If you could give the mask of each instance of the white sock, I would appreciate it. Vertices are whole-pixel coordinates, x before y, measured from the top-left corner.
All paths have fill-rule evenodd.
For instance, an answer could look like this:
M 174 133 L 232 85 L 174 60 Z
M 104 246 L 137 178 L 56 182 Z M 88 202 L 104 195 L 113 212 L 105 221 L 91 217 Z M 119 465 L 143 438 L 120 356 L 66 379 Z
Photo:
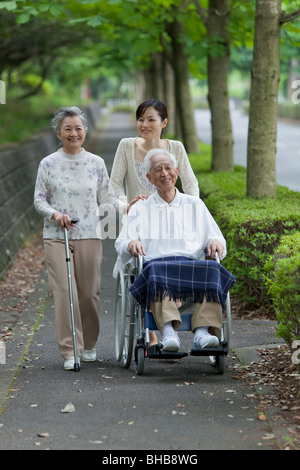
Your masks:
M 199 327 L 195 329 L 195 335 L 194 339 L 198 338 L 204 335 L 209 334 L 208 331 L 209 327 L 208 326 L 206 327 Z
M 163 337 L 170 335 L 174 335 L 175 333 L 175 331 L 173 327 L 172 321 L 165 323 L 163 327 Z

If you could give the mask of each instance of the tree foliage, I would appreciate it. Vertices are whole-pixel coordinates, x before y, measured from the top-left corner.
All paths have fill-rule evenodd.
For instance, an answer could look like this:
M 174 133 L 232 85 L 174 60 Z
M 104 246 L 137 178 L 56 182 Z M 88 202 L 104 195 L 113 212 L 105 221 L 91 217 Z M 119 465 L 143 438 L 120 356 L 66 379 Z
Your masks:
M 0 38 L 2 47 L 0 53 L 0 74 L 5 70 L 10 72 L 18 68 L 23 71 L 32 67 L 41 78 L 41 84 L 44 77 L 55 72 L 55 80 L 80 80 L 82 76 L 98 78 L 114 75 L 120 84 L 125 81 L 137 79 L 140 71 L 147 71 L 156 90 L 160 90 L 159 78 L 162 73 L 167 73 L 164 64 L 171 64 L 175 74 L 175 82 L 179 80 L 178 62 L 180 58 L 174 56 L 174 44 L 180 45 L 186 56 L 186 66 L 190 75 L 199 78 L 210 76 L 207 58 L 212 62 L 222 62 L 227 54 L 231 69 L 237 68 L 250 77 L 254 32 L 255 1 L 250 0 L 154 0 L 147 2 L 140 0 L 63 0 L 59 2 L 43 0 L 0 1 Z M 299 46 L 299 23 L 297 19 L 300 12 L 298 0 L 278 0 L 281 6 L 281 14 L 279 19 L 281 27 L 281 54 L 284 70 L 283 83 L 288 83 L 290 60 L 297 54 Z M 213 31 L 211 27 L 213 15 L 229 18 L 228 28 L 223 21 L 223 29 Z M 217 120 L 213 118 L 213 131 L 219 130 L 223 126 L 227 134 L 231 133 L 229 125 L 224 126 L 225 118 Z M 180 109 L 181 121 L 181 133 L 177 130 L 178 136 L 184 139 L 182 123 L 188 119 L 182 115 L 183 105 L 178 102 L 176 108 Z M 175 43 L 170 33 L 175 24 L 181 25 Z M 227 145 L 212 143 L 216 154 L 220 155 L 220 148 L 230 147 L 230 137 Z M 208 80 L 210 95 L 212 100 L 212 84 L 217 68 L 211 68 L 212 83 Z M 225 112 L 228 93 L 224 87 L 222 102 Z M 229 68 L 226 64 L 221 82 L 226 82 Z M 3 18 L 10 16 L 8 25 L 4 24 Z M 32 49 L 30 45 L 30 35 L 33 31 Z M 189 103 L 188 95 L 182 99 Z M 9 39 L 9 30 L 14 32 Z M 55 34 L 51 34 L 51 28 L 55 29 Z M 187 88 L 181 85 L 177 90 Z M 221 161 L 230 161 L 222 157 Z M 264 61 L 268 64 L 268 56 Z M 218 96 L 215 101 L 221 101 Z

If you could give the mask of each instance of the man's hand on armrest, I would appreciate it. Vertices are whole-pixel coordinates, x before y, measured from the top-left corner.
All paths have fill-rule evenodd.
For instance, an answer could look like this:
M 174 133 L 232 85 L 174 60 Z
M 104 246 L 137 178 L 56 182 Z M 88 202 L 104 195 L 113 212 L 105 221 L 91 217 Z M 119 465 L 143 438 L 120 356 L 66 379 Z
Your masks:
M 137 240 L 132 240 L 134 241 L 130 241 L 128 245 L 128 249 L 131 254 L 136 257 L 139 255 L 145 256 L 146 255 L 144 247 L 141 242 Z
M 213 241 L 212 239 L 207 247 L 207 250 L 208 254 L 211 258 L 215 258 L 216 251 L 217 251 L 220 259 L 222 259 L 224 252 L 225 248 L 224 246 L 219 240 L 215 239 Z

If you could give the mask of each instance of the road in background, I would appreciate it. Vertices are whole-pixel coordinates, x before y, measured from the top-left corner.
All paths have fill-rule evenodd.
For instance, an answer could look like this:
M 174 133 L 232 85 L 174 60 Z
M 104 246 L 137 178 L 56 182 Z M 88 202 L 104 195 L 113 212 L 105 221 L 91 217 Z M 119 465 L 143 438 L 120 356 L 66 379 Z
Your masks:
M 300 147 L 299 143 L 300 127 L 298 124 L 293 124 L 280 121 L 278 123 L 277 148 L 277 183 L 296 191 L 300 191 Z M 248 128 L 248 116 L 239 110 L 232 110 L 231 115 L 233 132 L 234 146 L 234 164 L 247 167 L 247 150 Z M 195 110 L 197 132 L 198 136 L 204 143 L 211 144 L 211 118 L 209 110 Z

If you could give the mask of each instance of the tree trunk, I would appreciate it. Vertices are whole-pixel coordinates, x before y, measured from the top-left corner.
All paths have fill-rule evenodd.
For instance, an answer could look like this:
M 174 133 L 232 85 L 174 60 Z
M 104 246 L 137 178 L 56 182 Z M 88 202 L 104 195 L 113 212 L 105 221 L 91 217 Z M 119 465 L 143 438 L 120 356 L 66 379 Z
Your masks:
M 136 105 L 138 105 L 145 100 L 144 99 L 144 98 L 146 94 L 146 81 L 145 72 L 146 71 L 142 70 L 136 73 L 135 87 L 135 97 Z
M 185 47 L 181 37 L 184 34 L 183 25 L 176 20 L 168 26 L 168 32 L 172 41 L 173 58 L 172 63 L 175 74 L 176 116 L 180 125 L 183 142 L 187 153 L 197 153 L 199 149 L 198 139 L 196 129 L 194 111 L 190 90 L 189 81 L 189 76 L 188 61 L 185 52 Z
M 207 30 L 209 41 L 211 46 L 218 41 L 218 46 L 222 46 L 222 52 L 216 56 L 211 53 L 208 54 L 208 88 L 209 86 L 208 99 L 211 113 L 212 135 L 212 170 L 217 171 L 233 171 L 233 145 L 232 130 L 229 106 L 229 99 L 227 83 L 229 69 L 230 53 L 229 20 L 230 16 L 228 0 L 209 0 L 209 13 L 207 23 Z
M 152 61 L 151 74 L 152 90 L 152 94 L 148 97 L 164 101 L 164 75 L 163 60 L 163 56 L 160 52 L 156 52 L 152 54 Z
M 247 166 L 247 196 L 258 198 L 263 196 L 276 197 L 276 158 L 278 90 L 280 75 L 280 28 L 281 0 L 256 0 L 255 27 L 250 99 Z
M 167 107 L 168 111 L 168 123 L 166 133 L 174 137 L 176 134 L 176 113 L 175 92 L 175 88 L 174 71 L 168 60 L 164 60 L 164 100 L 163 100 Z
M 149 69 L 144 70 L 145 86 L 145 95 L 142 100 L 143 101 L 153 98 L 159 100 L 163 100 L 163 74 L 162 59 L 162 55 L 158 53 L 153 53 L 151 63 L 148 68 Z

